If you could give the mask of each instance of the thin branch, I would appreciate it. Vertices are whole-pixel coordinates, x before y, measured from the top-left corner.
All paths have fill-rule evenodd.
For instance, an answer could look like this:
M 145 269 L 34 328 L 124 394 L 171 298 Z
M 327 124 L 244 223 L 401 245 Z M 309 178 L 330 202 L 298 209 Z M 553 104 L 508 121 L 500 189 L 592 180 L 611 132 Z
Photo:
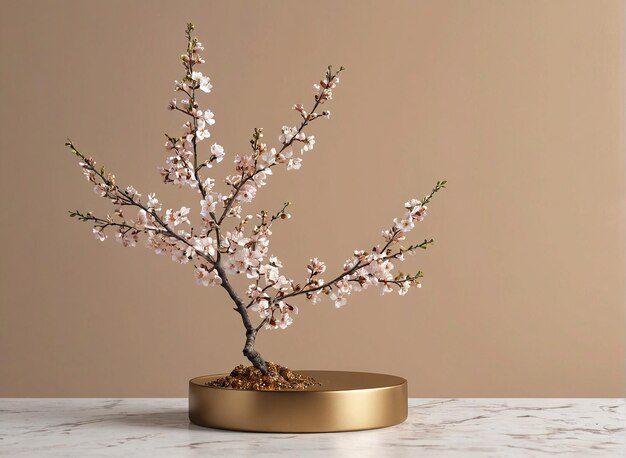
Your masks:
M 68 139 L 66 145 L 72 150 L 74 154 L 81 158 L 91 171 L 93 171 L 106 185 L 110 187 L 119 194 L 118 198 L 123 202 L 122 205 L 128 205 L 137 207 L 145 211 L 152 216 L 159 225 L 166 231 L 167 235 L 180 241 L 191 248 L 200 256 L 212 264 L 215 264 L 215 260 L 211 256 L 200 251 L 194 247 L 191 243 L 171 229 L 169 227 L 159 216 L 154 209 L 151 209 L 145 206 L 140 202 L 136 201 L 125 191 L 121 189 L 104 176 L 104 174 L 97 170 L 86 157 L 75 148 L 72 142 Z
M 230 210 L 235 201 L 238 194 L 245 183 L 252 179 L 259 173 L 264 171 L 269 168 L 271 168 L 278 164 L 272 164 L 261 169 L 242 179 L 236 187 L 233 195 L 230 199 L 218 221 L 218 225 L 220 225 Z M 312 119 L 311 114 L 317 109 L 321 102 L 322 98 L 316 96 L 314 104 L 308 116 L 304 118 L 297 130 L 297 132 L 288 142 L 284 143 L 278 153 L 279 154 L 291 146 L 303 129 L 312 121 L 319 118 L 319 116 Z M 337 72 L 333 74 L 329 72 L 326 74 L 330 82 L 343 70 L 342 66 Z
M 404 253 L 418 249 L 426 249 L 428 245 L 434 243 L 434 239 L 426 240 L 418 244 L 412 245 L 405 249 L 401 249 L 397 252 L 379 259 L 370 261 L 363 264 L 359 260 L 357 264 L 348 270 L 343 272 L 332 280 L 319 286 L 308 289 L 304 289 L 280 296 L 278 295 L 272 299 L 274 303 L 288 298 L 308 293 L 312 293 L 323 289 L 331 287 L 338 282 L 355 272 L 362 267 L 366 267 L 372 263 L 381 260 L 386 260 L 396 258 Z

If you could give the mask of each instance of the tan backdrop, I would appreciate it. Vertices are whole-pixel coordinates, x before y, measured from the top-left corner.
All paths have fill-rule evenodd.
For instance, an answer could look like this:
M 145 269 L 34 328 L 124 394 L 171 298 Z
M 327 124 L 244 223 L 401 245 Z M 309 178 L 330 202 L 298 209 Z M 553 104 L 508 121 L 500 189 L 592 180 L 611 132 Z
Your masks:
M 313 85 L 329 63 L 348 67 L 331 106 L 333 118 L 310 129 L 319 141 L 299 172 L 277 174 L 253 207 L 273 209 L 291 199 L 293 218 L 276 228 L 272 247 L 293 275 L 302 277 L 307 260 L 316 254 L 335 272 L 355 247 L 369 248 L 409 197 L 425 194 L 438 178 L 449 179 L 449 189 L 433 202 L 428 219 L 412 234 L 416 241 L 434 235 L 438 244 L 405 263 L 426 272 L 423 290 L 381 298 L 374 291 L 355 296 L 339 311 L 330 302 L 304 307 L 290 330 L 261 333 L 258 348 L 269 359 L 297 368 L 321 368 L 388 372 L 409 378 L 411 396 L 624 396 L 624 209 L 624 10 L 620 1 L 269 2 L 21 1 L 3 2 L 1 25 L 2 230 L 0 347 L 0 396 L 185 396 L 189 377 L 226 370 L 242 361 L 243 329 L 223 290 L 197 287 L 190 266 L 182 267 L 141 248 L 125 249 L 111 240 L 96 243 L 89 226 L 69 220 L 67 209 L 90 209 L 104 215 L 111 207 L 95 196 L 63 146 L 66 136 L 145 194 L 154 189 L 168 205 L 195 204 L 193 194 L 162 185 L 155 168 L 164 162 L 163 132 L 177 132 L 183 118 L 165 110 L 174 79 L 179 78 L 184 24 L 192 18 L 203 41 L 214 92 L 202 100 L 217 114 L 213 138 L 227 147 L 228 159 L 214 171 L 218 179 L 231 169 L 233 154 L 246 150 L 253 126 L 264 127 L 269 141 L 274 143 L 280 126 L 298 120 L 290 105 L 311 100 Z

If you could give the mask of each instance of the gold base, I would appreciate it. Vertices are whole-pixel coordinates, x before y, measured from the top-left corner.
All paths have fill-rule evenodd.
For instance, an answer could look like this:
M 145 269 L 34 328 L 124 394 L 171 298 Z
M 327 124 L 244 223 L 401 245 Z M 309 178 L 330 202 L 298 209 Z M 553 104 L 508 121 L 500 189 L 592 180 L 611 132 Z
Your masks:
M 387 427 L 401 423 L 406 420 L 408 412 L 407 381 L 402 378 L 383 374 L 337 371 L 297 371 L 321 382 L 321 386 L 314 386 L 304 390 L 258 391 L 229 389 L 210 387 L 205 383 L 227 374 L 203 376 L 192 379 L 189 384 L 189 417 L 191 422 L 200 426 L 241 431 L 300 433 L 349 431 Z

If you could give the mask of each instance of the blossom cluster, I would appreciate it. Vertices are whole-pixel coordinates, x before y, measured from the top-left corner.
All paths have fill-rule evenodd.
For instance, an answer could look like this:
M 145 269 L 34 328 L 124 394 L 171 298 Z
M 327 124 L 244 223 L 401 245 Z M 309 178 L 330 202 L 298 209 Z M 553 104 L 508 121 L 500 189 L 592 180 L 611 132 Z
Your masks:
M 269 266 L 261 268 L 271 274 L 263 277 L 265 286 L 261 287 L 258 280 L 247 289 L 252 310 L 257 311 L 262 319 L 270 318 L 267 323 L 268 327 L 274 326 L 283 327 L 290 317 L 285 317 L 286 301 L 295 296 L 304 295 L 307 300 L 314 304 L 320 301 L 320 294 L 326 294 L 338 308 L 347 303 L 347 297 L 353 292 L 363 291 L 369 287 L 377 287 L 381 295 L 396 291 L 402 296 L 406 294 L 412 286 L 421 287 L 419 280 L 423 275 L 421 271 L 414 274 L 394 273 L 394 260 L 403 261 L 406 254 L 412 255 L 417 249 L 426 249 L 434 240 L 425 240 L 421 243 L 405 247 L 401 245 L 409 231 L 415 227 L 415 223 L 424 220 L 427 208 L 423 201 L 412 199 L 405 203 L 405 214 L 402 219 L 395 218 L 391 228 L 381 232 L 385 243 L 377 245 L 369 252 L 358 250 L 344 263 L 343 272 L 331 280 L 326 280 L 320 276 L 327 270 L 325 263 L 316 258 L 311 259 L 306 267 L 308 277 L 303 286 L 293 280 L 280 275 L 279 268 L 283 266 L 274 257 Z M 439 182 L 428 197 L 423 200 L 428 202 L 433 195 L 445 186 L 446 182 Z M 273 315 L 275 311 L 280 318 L 276 320 Z M 298 310 L 293 305 L 289 310 Z
M 145 235 L 145 246 L 160 255 L 167 254 L 175 261 L 184 264 L 195 259 L 213 262 L 216 249 L 214 241 L 209 237 L 193 236 L 189 217 L 190 209 L 184 206 L 179 209 L 167 209 L 163 211 L 162 206 L 154 193 L 148 194 L 146 202 L 142 201 L 142 196 L 132 185 L 123 189 L 116 185 L 114 175 L 105 173 L 104 169 L 97 170 L 95 161 L 82 155 L 69 141 L 68 145 L 81 159 L 80 164 L 86 177 L 94 186 L 94 193 L 110 200 L 115 207 L 114 215 L 108 215 L 104 218 L 98 218 L 89 213 L 84 214 L 78 211 L 70 212 L 70 216 L 94 223 L 93 234 L 97 240 L 104 241 L 108 236 L 106 231 L 113 229 L 115 239 L 125 247 L 133 247 L 138 244 L 140 235 Z M 127 206 L 136 211 L 134 218 L 126 219 Z
M 180 56 L 185 70 L 185 75 L 181 81 L 175 81 L 174 89 L 183 98 L 171 100 L 168 105 L 169 110 L 183 112 L 189 119 L 182 125 L 182 134 L 177 137 L 168 136 L 165 145 L 166 151 L 171 154 L 166 160 L 166 166 L 159 169 L 164 182 L 197 189 L 204 197 L 206 183 L 200 183 L 198 172 L 204 167 L 211 168 L 213 164 L 221 162 L 225 156 L 224 148 L 215 142 L 210 148 L 211 153 L 208 159 L 202 163 L 198 165 L 197 150 L 198 143 L 211 137 L 208 127 L 215 124 L 214 113 L 209 109 L 200 109 L 196 99 L 196 91 L 207 93 L 211 92 L 212 86 L 209 77 L 196 70 L 196 66 L 205 62 L 199 53 L 205 49 L 196 38 L 191 35 L 192 28 L 188 28 L 187 33 L 188 45 L 186 53 Z
M 404 213 L 382 232 L 382 242 L 369 251 L 357 250 L 346 261 L 340 274 L 326 278 L 327 266 L 317 258 L 311 258 L 306 267 L 306 279 L 299 282 L 282 274 L 283 263 L 269 250 L 272 225 L 279 220 L 289 219 L 288 202 L 274 215 L 263 210 L 254 216 L 243 212 L 244 204 L 252 202 L 260 189 L 266 185 L 276 167 L 283 166 L 288 170 L 300 170 L 304 155 L 315 149 L 316 137 L 308 133 L 308 127 L 314 120 L 330 118 L 330 110 L 318 111 L 319 107 L 332 99 L 342 67 L 335 71 L 329 66 L 323 79 L 314 86 L 314 103 L 309 111 L 300 103 L 292 107 L 301 117 L 299 124 L 282 126 L 276 147 L 264 143 L 263 129 L 254 128 L 249 152 L 236 154 L 233 159 L 235 171 L 224 178 L 225 192 L 216 191 L 216 180 L 201 174 L 224 160 L 225 152 L 221 145 L 214 143 L 209 147 L 206 161 L 199 160 L 199 144 L 212 136 L 208 128 L 216 122 L 211 109 L 199 107 L 197 92 L 208 93 L 213 89 L 209 77 L 198 71 L 197 66 L 205 63 L 200 53 L 205 48 L 192 34 L 193 26 L 189 25 L 186 32 L 188 46 L 181 58 L 185 73 L 181 81 L 175 81 L 174 88 L 179 97 L 170 101 L 168 109 L 182 113 L 186 117 L 181 136 L 167 136 L 165 147 L 168 154 L 165 165 L 159 169 L 164 182 L 193 189 L 199 196 L 198 220 L 192 221 L 192 207 L 164 209 L 154 193 L 148 194 L 146 200 L 132 185 L 124 188 L 116 184 L 115 176 L 96 166 L 96 162 L 79 152 L 69 140 L 67 146 L 78 156 L 83 173 L 98 196 L 108 199 L 114 205 L 114 213 L 103 218 L 77 211 L 70 212 L 70 216 L 92 223 L 94 237 L 103 242 L 112 231 L 116 240 L 126 247 L 134 247 L 142 241 L 147 248 L 180 264 L 193 264 L 196 281 L 201 286 L 223 286 L 235 301 L 240 315 L 247 317 L 247 309 L 257 313 L 261 321 L 258 327 L 285 329 L 290 325 L 298 309 L 292 302 L 299 296 L 314 304 L 327 295 L 337 308 L 345 305 L 350 293 L 376 287 L 382 295 L 395 291 L 404 296 L 412 286 L 420 287 L 421 272 L 406 274 L 396 271 L 395 263 L 404 260 L 405 255 L 427 247 L 433 240 L 405 247 L 402 243 L 408 234 L 426 215 L 427 205 L 435 193 L 446 186 L 446 181 L 438 182 L 432 192 L 421 200 L 411 199 L 405 203 Z M 243 275 L 252 282 L 245 292 L 246 305 L 227 280 L 230 275 Z M 234 227 L 228 228 L 227 221 L 234 221 Z

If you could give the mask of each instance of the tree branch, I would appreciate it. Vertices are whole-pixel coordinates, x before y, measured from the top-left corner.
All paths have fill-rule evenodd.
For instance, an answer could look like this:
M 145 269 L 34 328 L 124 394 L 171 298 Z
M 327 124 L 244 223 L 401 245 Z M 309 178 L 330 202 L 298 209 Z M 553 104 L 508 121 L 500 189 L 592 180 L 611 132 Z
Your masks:
M 428 245 L 434 243 L 434 239 L 429 239 L 415 245 L 412 245 L 405 249 L 401 249 L 397 252 L 384 257 L 377 260 L 375 259 L 363 264 L 359 260 L 357 264 L 348 270 L 343 272 L 332 280 L 319 286 L 313 288 L 307 289 L 304 288 L 282 296 L 278 295 L 271 299 L 273 303 L 293 297 L 308 293 L 312 293 L 328 287 L 331 287 L 338 282 L 360 269 L 380 260 L 386 260 L 396 258 L 404 253 L 418 249 L 426 249 Z
M 314 104 L 308 115 L 304 117 L 296 133 L 288 142 L 284 143 L 278 153 L 279 154 L 291 146 L 303 129 L 312 121 L 320 117 L 311 117 L 322 101 L 322 98 L 316 95 Z M 274 164 L 263 168 L 249 175 L 241 180 L 239 184 L 235 187 L 235 191 L 233 195 L 229 200 L 225 208 L 218 221 L 218 225 L 221 224 L 227 215 L 235 201 L 238 194 L 245 183 L 252 179 L 259 173 L 269 168 L 271 168 L 278 164 Z M 326 74 L 330 82 L 343 70 L 342 66 L 338 71 L 333 74 L 329 72 Z
M 159 225 L 164 229 L 168 236 L 182 242 L 193 249 L 197 254 L 212 264 L 215 264 L 215 260 L 209 255 L 198 250 L 189 242 L 171 229 L 158 215 L 154 210 L 148 208 L 139 202 L 135 201 L 127 192 L 121 189 L 107 178 L 91 164 L 91 160 L 89 160 L 75 148 L 72 142 L 68 139 L 66 145 L 72 150 L 74 154 L 81 158 L 91 171 L 92 171 L 108 186 L 117 193 L 116 198 L 120 199 L 123 205 L 128 205 L 137 207 L 145 211 L 152 216 Z

